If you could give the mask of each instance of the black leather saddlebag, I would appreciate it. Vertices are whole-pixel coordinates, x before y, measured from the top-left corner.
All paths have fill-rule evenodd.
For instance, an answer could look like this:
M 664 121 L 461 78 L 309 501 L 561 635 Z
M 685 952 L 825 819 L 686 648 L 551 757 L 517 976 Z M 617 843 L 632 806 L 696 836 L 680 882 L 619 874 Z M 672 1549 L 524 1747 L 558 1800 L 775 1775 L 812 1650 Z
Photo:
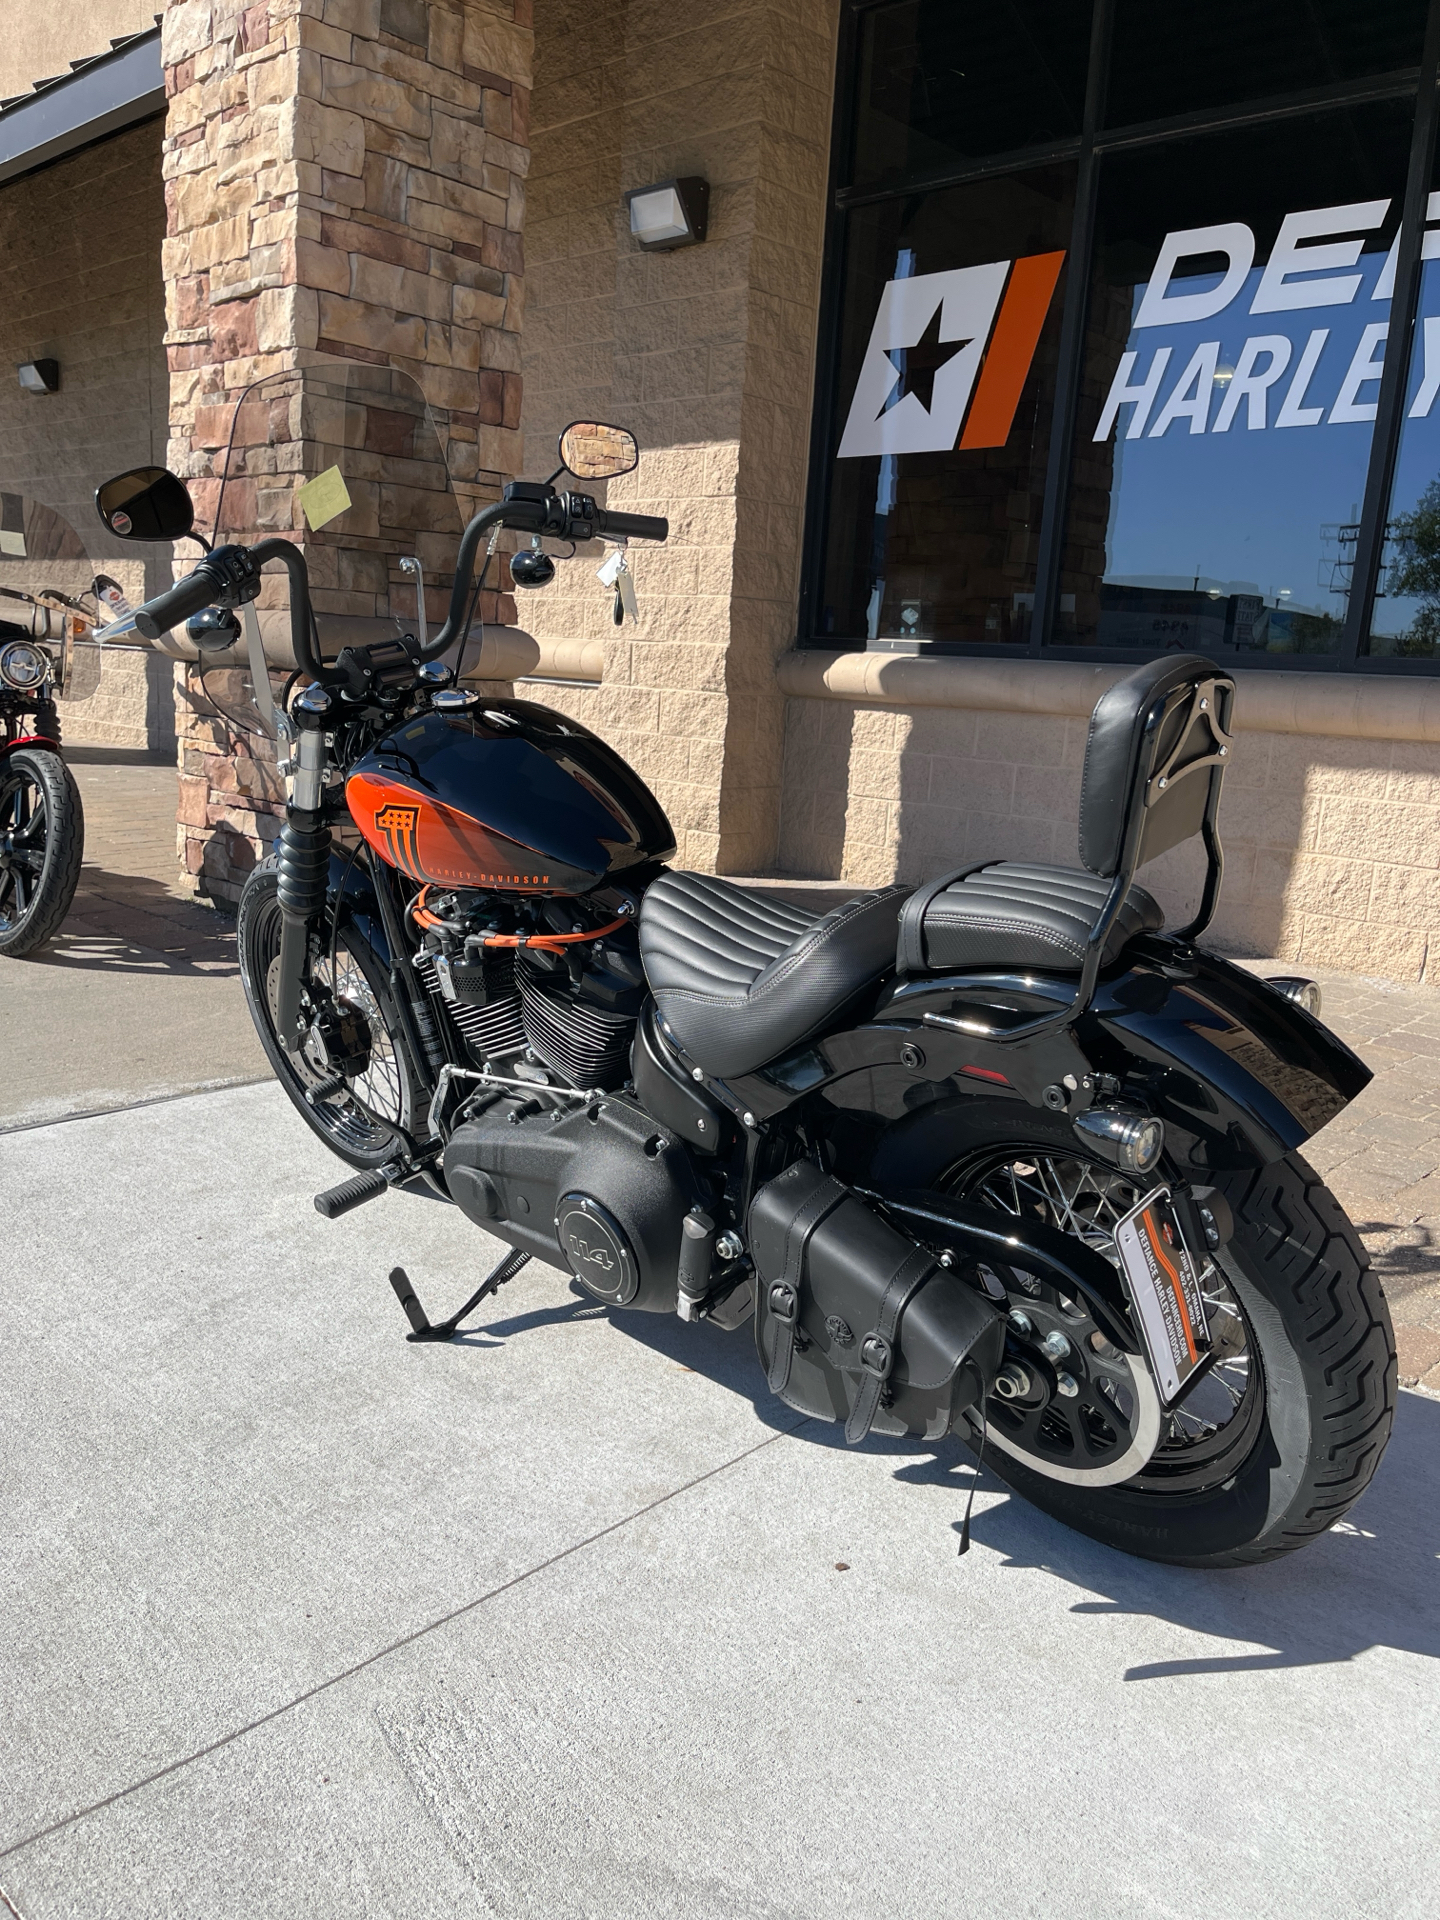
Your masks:
M 951 1430 L 961 1412 L 986 1394 L 1003 1355 L 1003 1322 L 985 1299 L 812 1163 L 799 1161 L 756 1194 L 749 1216 L 750 1249 L 757 1271 L 756 1339 L 771 1390 L 789 1405 L 814 1417 L 845 1422 L 846 1441 L 857 1445 L 870 1431 L 940 1438 Z

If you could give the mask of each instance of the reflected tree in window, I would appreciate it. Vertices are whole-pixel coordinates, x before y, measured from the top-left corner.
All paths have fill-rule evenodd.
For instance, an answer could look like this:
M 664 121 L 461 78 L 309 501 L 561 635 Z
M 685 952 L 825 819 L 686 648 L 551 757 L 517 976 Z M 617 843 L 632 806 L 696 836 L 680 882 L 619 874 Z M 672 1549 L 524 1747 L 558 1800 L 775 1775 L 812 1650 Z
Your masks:
M 1393 598 L 1410 598 L 1420 602 L 1408 628 L 1396 638 L 1393 650 L 1397 657 L 1434 657 L 1440 638 L 1440 475 L 1425 487 L 1413 509 L 1391 519 L 1389 530 L 1394 557 L 1388 571 L 1386 593 Z

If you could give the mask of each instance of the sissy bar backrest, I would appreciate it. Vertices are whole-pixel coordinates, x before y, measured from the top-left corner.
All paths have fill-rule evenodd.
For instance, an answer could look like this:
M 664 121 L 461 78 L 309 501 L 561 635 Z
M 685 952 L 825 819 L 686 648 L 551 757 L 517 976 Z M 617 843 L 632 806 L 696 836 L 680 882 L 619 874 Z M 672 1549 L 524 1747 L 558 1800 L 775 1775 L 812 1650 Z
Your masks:
M 1116 683 L 1098 701 L 1092 715 L 1085 758 L 1080 808 L 1080 855 L 1085 867 L 1114 884 L 1089 937 L 1080 1000 L 1088 1004 L 1108 934 L 1140 867 L 1199 832 L 1203 838 L 1208 862 L 1199 911 L 1174 937 L 1189 942 L 1201 933 L 1213 917 L 1224 868 L 1217 818 L 1224 771 L 1230 755 L 1234 680 L 1201 655 L 1182 655 L 1149 663 Z
M 1236 683 L 1210 660 L 1199 655 L 1178 655 L 1153 661 L 1124 677 L 1103 694 L 1093 710 L 1085 755 L 1080 808 L 1080 855 L 1086 869 L 1113 882 L 1097 920 L 1090 930 L 1075 996 L 1067 1008 L 1011 1028 L 999 1037 L 1008 1044 L 1072 1022 L 1090 1006 L 1109 934 L 1142 864 L 1200 832 L 1208 859 L 1199 912 L 1174 938 L 1190 942 L 1208 925 L 1216 906 L 1224 865 L 1216 821 L 1223 776 L 1231 751 L 1231 716 Z

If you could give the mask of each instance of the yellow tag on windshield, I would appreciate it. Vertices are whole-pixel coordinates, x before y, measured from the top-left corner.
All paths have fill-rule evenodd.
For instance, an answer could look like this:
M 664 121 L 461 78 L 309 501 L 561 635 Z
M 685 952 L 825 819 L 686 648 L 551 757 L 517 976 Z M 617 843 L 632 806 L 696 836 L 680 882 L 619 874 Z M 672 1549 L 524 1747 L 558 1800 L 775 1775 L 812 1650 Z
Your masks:
M 353 505 L 341 471 L 337 464 L 308 482 L 298 490 L 298 499 L 310 531 L 317 531 L 347 511 Z

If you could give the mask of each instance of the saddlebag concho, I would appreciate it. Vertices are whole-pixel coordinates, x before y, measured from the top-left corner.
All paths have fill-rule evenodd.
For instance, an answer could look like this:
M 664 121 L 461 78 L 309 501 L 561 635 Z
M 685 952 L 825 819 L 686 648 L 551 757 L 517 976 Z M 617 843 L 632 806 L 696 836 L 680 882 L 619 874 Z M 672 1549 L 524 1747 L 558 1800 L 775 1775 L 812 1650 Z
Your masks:
M 771 1390 L 789 1405 L 813 1417 L 844 1422 L 847 1444 L 856 1445 L 872 1430 L 889 1435 L 914 1434 L 937 1440 L 951 1431 L 963 1410 L 985 1397 L 1003 1356 L 1003 1322 L 987 1301 L 835 1180 L 804 1160 L 791 1166 L 756 1193 L 749 1215 L 750 1248 L 757 1272 L 756 1340 Z

